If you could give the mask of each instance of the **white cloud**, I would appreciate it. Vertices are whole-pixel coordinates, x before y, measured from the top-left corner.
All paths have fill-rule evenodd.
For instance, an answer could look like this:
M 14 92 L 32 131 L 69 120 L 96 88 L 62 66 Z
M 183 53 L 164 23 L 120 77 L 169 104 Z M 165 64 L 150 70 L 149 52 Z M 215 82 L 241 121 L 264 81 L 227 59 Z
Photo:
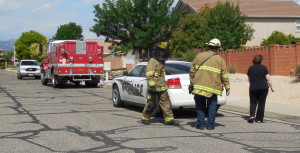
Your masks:
M 43 4 L 35 9 L 34 12 L 37 11 L 41 11 L 51 9 L 53 6 L 53 4 L 49 3 L 45 3 L 47 4 Z
M 17 10 L 23 6 L 25 6 L 27 1 L 25 0 L 20 0 L 22 1 L 18 0 L 0 0 L 0 12 L 5 11 L 3 12 Z

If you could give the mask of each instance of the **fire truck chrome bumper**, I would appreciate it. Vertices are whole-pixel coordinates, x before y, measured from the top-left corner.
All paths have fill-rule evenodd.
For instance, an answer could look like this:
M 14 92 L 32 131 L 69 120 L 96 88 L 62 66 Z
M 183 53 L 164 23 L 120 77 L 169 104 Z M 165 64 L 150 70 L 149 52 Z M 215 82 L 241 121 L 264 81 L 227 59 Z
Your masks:
M 71 76 L 69 77 L 74 76 L 104 76 L 104 74 L 58 74 L 58 76 Z

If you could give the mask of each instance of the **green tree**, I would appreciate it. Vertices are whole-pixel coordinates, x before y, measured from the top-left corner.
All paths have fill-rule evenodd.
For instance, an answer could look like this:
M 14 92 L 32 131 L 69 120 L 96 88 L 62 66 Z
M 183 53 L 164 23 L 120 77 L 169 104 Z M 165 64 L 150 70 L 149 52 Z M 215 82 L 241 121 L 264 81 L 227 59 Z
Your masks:
M 23 32 L 21 36 L 18 38 L 14 44 L 16 53 L 16 57 L 20 60 L 25 59 L 31 59 L 38 60 L 34 58 L 33 59 L 34 50 L 31 50 L 30 46 L 35 43 L 37 43 L 38 44 L 47 42 L 46 37 L 39 33 L 33 30 L 27 32 Z
M 273 44 L 284 45 L 292 44 L 291 43 L 290 38 L 282 32 L 278 31 L 273 31 L 271 35 L 266 39 L 263 39 L 262 44 L 261 42 L 261 46 L 269 46 Z
M 46 56 L 46 47 L 47 46 L 43 45 L 43 51 L 44 52 L 40 53 L 39 48 L 40 44 L 36 43 L 32 43 L 34 44 L 31 44 L 29 48 L 30 48 L 31 52 L 31 59 L 34 59 L 38 61 L 38 62 L 42 62 L 42 61 Z
M 120 52 L 126 54 L 131 50 L 140 52 L 145 51 L 150 51 L 155 44 L 162 41 L 167 41 L 170 39 L 172 31 L 177 27 L 177 23 L 179 19 L 180 15 L 178 12 L 171 8 L 172 3 L 173 5 L 173 0 L 105 0 L 101 7 L 100 4 L 94 6 L 95 20 L 94 18 L 95 24 L 90 30 L 98 36 L 102 35 L 106 37 L 106 42 L 112 43 L 112 49 L 116 52 Z
M 251 26 L 246 24 L 246 16 L 241 13 L 239 6 L 227 1 L 226 3 L 218 2 L 213 8 L 207 7 L 203 7 L 200 11 L 195 14 L 186 15 L 181 19 L 179 29 L 172 34 L 172 48 L 186 52 L 194 48 L 202 48 L 206 47 L 206 42 L 214 38 L 218 38 L 221 42 L 222 48 L 227 49 L 237 49 L 242 47 L 249 40 L 251 40 L 254 30 Z
M 83 33 L 82 26 L 78 25 L 75 24 L 77 23 L 70 22 L 70 23 L 62 25 L 59 27 L 58 28 L 56 33 L 53 37 L 54 40 L 78 40 L 83 38 L 82 31 Z
M 206 18 L 205 17 L 211 10 L 210 8 L 206 7 L 205 7 L 195 14 L 187 14 L 182 17 L 179 22 L 179 28 L 172 33 L 171 44 L 171 48 L 173 51 L 180 52 L 190 53 L 193 47 L 194 48 L 203 48 L 208 39 L 209 39 L 206 34 L 205 27 Z
M 13 51 L 6 51 L 3 53 L 3 57 L 5 61 L 5 67 L 7 68 L 8 67 L 8 63 L 11 62 L 11 58 L 13 57 L 14 53 Z

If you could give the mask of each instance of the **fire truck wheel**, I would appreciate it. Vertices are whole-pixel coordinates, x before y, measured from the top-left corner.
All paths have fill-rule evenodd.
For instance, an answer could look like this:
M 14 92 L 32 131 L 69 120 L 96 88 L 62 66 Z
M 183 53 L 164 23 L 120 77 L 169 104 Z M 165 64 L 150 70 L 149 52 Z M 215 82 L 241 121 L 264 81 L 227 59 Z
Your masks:
M 52 73 L 52 81 L 51 79 L 52 83 L 52 87 L 54 88 L 57 88 L 58 86 L 57 80 L 57 76 L 56 75 Z
M 80 85 L 80 81 L 76 81 L 74 82 L 75 86 L 79 86 Z
M 114 85 L 113 88 L 112 94 L 113 106 L 116 107 L 122 107 L 123 105 L 123 103 L 120 97 L 120 93 L 117 85 Z
M 98 85 L 98 83 L 91 83 L 87 81 L 85 83 L 86 87 L 97 87 Z
M 41 79 L 42 85 L 47 85 L 48 81 L 48 78 L 43 77 L 45 76 L 43 72 L 41 75 Z

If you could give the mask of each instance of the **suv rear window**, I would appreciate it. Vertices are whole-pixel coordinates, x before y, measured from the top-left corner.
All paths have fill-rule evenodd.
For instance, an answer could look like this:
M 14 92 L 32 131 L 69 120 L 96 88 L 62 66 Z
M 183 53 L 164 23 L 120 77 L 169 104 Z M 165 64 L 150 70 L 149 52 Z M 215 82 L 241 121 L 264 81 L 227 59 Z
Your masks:
M 36 61 L 23 61 L 22 60 L 21 65 L 38 65 L 38 62 Z
M 191 71 L 190 70 L 191 63 L 166 63 L 165 65 L 167 73 L 167 75 L 180 74 L 187 74 Z

